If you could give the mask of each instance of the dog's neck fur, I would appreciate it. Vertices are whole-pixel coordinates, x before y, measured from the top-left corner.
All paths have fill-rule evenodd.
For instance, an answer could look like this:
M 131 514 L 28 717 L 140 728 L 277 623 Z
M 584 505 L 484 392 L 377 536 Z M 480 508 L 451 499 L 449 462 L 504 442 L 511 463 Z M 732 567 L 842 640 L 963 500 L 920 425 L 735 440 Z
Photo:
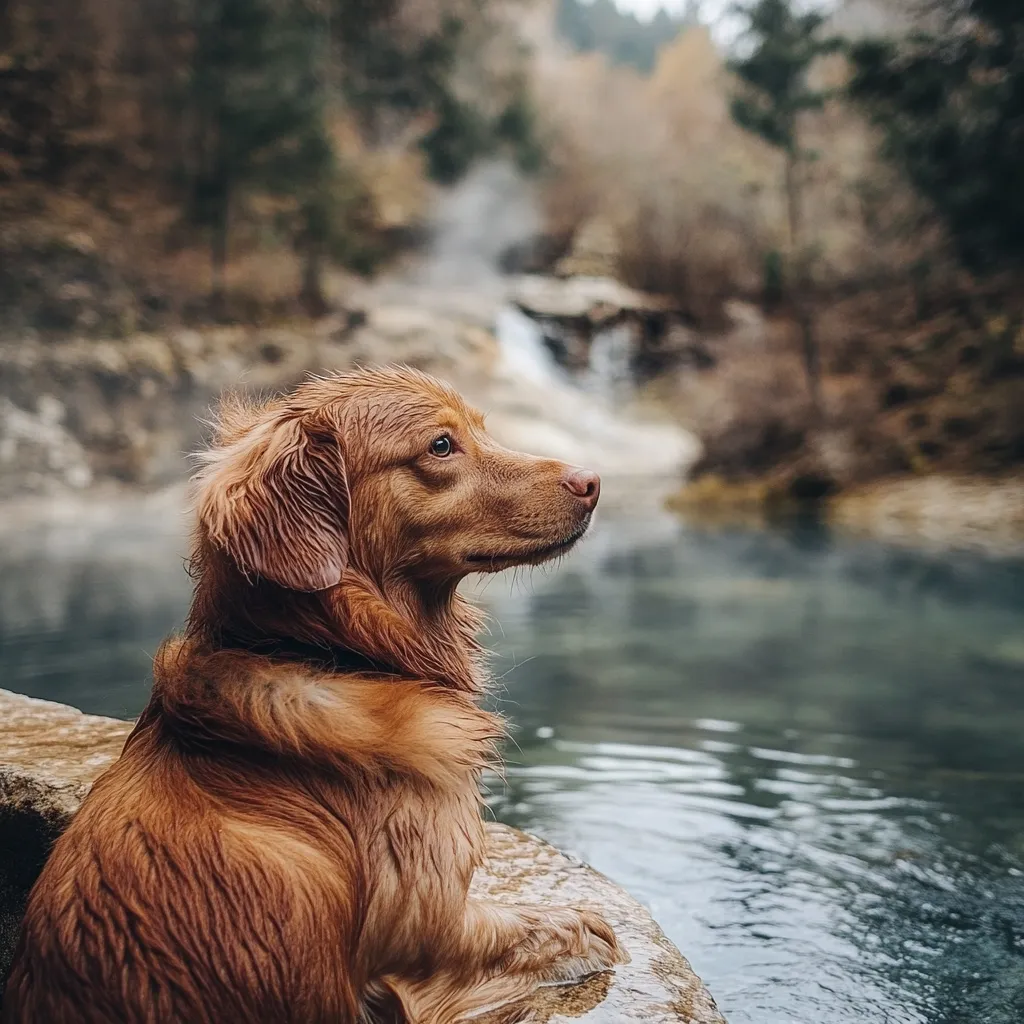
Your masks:
M 372 670 L 426 681 L 473 694 L 481 692 L 485 683 L 481 646 L 476 638 L 483 616 L 456 592 L 456 582 L 430 587 L 399 576 L 379 580 L 351 565 L 338 587 L 314 594 L 287 590 L 265 580 L 248 578 L 221 552 L 199 541 L 191 564 L 196 584 L 186 635 L 208 647 L 243 648 L 262 655 L 304 659 L 334 671 Z

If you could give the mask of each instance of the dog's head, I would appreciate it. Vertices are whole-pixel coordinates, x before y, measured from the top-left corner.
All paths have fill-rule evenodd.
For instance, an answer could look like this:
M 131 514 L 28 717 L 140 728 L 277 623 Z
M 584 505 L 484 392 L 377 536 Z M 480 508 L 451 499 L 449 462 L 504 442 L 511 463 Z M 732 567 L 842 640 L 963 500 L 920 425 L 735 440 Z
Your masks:
M 296 591 L 321 591 L 340 584 L 349 565 L 378 580 L 399 577 L 431 583 L 456 580 L 468 574 L 543 562 L 569 550 L 589 527 L 601 487 L 597 474 L 555 461 L 514 452 L 501 447 L 486 433 L 483 418 L 446 384 L 413 370 L 390 369 L 344 374 L 307 383 L 290 396 L 263 406 L 227 404 L 222 408 L 213 447 L 204 455 L 197 479 L 197 526 L 201 540 L 227 555 L 242 572 Z

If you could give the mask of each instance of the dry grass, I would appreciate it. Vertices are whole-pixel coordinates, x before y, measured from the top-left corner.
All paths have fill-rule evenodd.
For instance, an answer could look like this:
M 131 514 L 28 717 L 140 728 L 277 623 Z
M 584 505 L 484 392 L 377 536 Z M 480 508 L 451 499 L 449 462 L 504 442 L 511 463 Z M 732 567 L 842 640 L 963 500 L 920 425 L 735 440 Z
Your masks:
M 209 317 L 211 262 L 209 249 L 196 240 L 194 231 L 181 231 L 178 211 L 148 192 L 123 193 L 106 209 L 74 193 L 10 184 L 0 192 L 0 325 L 11 336 L 39 330 L 45 335 L 116 337 Z M 267 230 L 272 220 L 249 211 L 232 238 L 234 243 L 227 270 L 227 317 L 244 322 L 263 323 L 297 314 L 301 278 L 299 262 L 291 248 Z
M 550 156 L 555 169 L 547 185 L 546 209 L 553 234 L 566 234 L 597 216 L 615 226 L 619 241 L 618 276 L 637 287 L 674 296 L 696 321 L 715 322 L 725 297 L 757 288 L 760 241 L 765 232 L 753 199 L 778 174 L 776 156 L 733 126 L 729 115 L 726 76 L 717 52 L 706 31 L 693 29 L 664 51 L 654 75 L 646 79 L 627 68 L 609 66 L 600 55 L 552 57 L 538 68 L 538 79 L 544 95 L 552 99 L 542 108 L 551 135 L 561 140 Z
M 758 282 L 751 245 L 741 222 L 727 211 L 709 204 L 698 208 L 696 214 L 673 194 L 663 197 L 652 197 L 640 203 L 632 218 L 620 231 L 619 274 L 626 283 L 641 290 L 672 297 L 679 309 L 695 322 L 707 327 L 720 326 L 724 304 L 729 298 L 755 290 Z
M 832 518 L 838 525 L 855 532 L 864 532 L 894 540 L 910 538 L 918 544 L 922 538 L 938 543 L 992 549 L 1001 554 L 1011 553 L 1019 556 L 1024 550 L 1024 481 L 1018 478 L 984 479 L 973 477 L 932 476 L 924 479 L 899 479 L 855 488 L 835 501 L 830 509 Z
M 777 253 L 786 269 L 794 265 L 783 193 L 782 155 L 735 126 L 728 107 L 735 86 L 706 30 L 694 29 L 663 50 L 653 75 L 646 80 L 629 69 L 609 66 L 599 55 L 548 54 L 538 65 L 537 79 L 548 129 L 560 142 L 551 152 L 554 169 L 547 186 L 548 221 L 554 234 L 562 235 L 597 216 L 616 225 L 621 243 L 620 274 L 633 285 L 674 295 L 697 320 L 715 322 L 723 300 L 730 295 L 758 296 L 764 284 L 766 259 Z M 808 265 L 814 287 L 833 288 L 846 282 L 906 276 L 918 260 L 942 250 L 942 239 L 920 204 L 878 158 L 879 138 L 846 104 L 836 101 L 802 119 L 802 147 L 812 155 L 800 169 L 805 230 L 800 257 Z M 814 70 L 818 86 L 839 90 L 848 71 L 840 58 L 828 58 Z

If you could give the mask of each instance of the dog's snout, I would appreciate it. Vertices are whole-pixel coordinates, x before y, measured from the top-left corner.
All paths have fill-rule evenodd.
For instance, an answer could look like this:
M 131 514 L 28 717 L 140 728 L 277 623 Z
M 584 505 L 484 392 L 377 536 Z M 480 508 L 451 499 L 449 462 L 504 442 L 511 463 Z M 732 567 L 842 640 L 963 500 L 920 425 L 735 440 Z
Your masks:
M 561 485 L 583 504 L 588 512 L 592 512 L 598 503 L 601 483 L 598 474 L 592 471 L 583 469 L 572 469 L 562 477 Z

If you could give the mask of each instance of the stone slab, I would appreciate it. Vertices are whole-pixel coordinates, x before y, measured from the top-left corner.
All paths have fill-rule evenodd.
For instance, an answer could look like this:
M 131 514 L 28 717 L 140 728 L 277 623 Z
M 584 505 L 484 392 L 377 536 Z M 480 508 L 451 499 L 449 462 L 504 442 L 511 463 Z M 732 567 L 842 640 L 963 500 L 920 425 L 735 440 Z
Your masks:
M 76 810 L 98 776 L 117 758 L 132 727 L 131 723 L 85 714 L 72 707 L 0 690 L 0 808 L 7 812 L 32 812 L 55 824 L 65 825 Z
M 635 290 L 612 278 L 602 277 L 577 276 L 563 279 L 531 275 L 525 275 L 518 279 L 512 293 L 512 301 L 530 316 L 560 320 L 587 320 L 594 324 L 601 324 L 624 313 L 650 314 L 670 312 L 674 305 L 664 296 L 653 295 Z
M 571 1020 L 588 1024 L 625 1024 L 632 1021 L 659 1024 L 726 1024 L 713 999 L 687 962 L 637 900 L 602 875 L 537 838 L 502 825 L 489 825 L 489 866 L 474 879 L 474 891 L 500 901 L 561 904 L 596 909 L 607 915 L 633 962 L 574 987 L 543 989 L 519 1021 L 564 1024 Z M 95 780 L 116 759 L 132 724 L 85 714 L 73 708 L 0 690 L 0 904 L 0 958 L 0 979 L 5 975 L 19 902 L 23 901 L 47 842 L 68 822 Z M 497 1024 L 508 1015 L 486 1017 L 486 1024 Z

